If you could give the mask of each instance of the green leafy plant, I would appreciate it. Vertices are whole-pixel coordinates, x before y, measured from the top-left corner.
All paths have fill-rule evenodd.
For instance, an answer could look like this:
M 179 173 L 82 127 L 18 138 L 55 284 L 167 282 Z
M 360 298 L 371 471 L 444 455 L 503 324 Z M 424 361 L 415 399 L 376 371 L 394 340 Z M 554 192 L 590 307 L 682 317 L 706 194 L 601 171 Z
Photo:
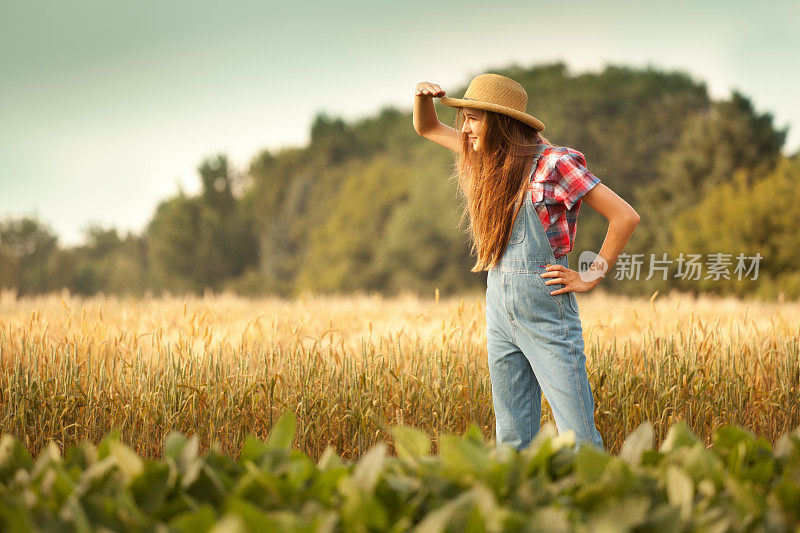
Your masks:
M 559 435 L 548 422 L 525 450 L 484 441 L 477 426 L 471 425 L 464 436 L 441 434 L 439 455 L 431 455 L 431 442 L 422 430 L 400 425 L 390 428 L 397 456 L 389 456 L 387 444 L 379 443 L 353 463 L 343 463 L 329 446 L 317 464 L 292 446 L 296 425 L 295 415 L 287 410 L 276 422 L 266 442 L 248 436 L 237 462 L 212 448 L 204 457 L 198 454 L 198 439 L 172 432 L 165 440 L 163 462 L 140 458 L 112 431 L 96 447 L 86 440 L 61 454 L 53 441 L 34 458 L 17 439 L 5 434 L 0 441 L 0 529 L 17 531 L 68 530 L 246 531 L 251 530 L 300 531 L 578 531 L 592 529 L 677 531 L 701 529 L 712 531 L 758 529 L 782 531 L 800 527 L 800 428 L 783 435 L 775 446 L 737 427 L 723 426 L 714 431 L 713 446 L 707 448 L 683 421 L 673 425 L 658 450 L 654 448 L 652 427 L 646 421 L 627 437 L 618 457 L 589 446 L 577 446 L 572 431 Z

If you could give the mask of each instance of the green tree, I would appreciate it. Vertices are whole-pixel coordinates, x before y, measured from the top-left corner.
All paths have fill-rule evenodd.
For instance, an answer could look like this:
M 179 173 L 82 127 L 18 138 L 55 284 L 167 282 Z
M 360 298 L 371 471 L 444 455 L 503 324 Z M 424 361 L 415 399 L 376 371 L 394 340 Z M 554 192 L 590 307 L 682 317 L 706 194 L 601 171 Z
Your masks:
M 106 229 L 96 224 L 91 224 L 84 231 L 86 244 L 75 248 L 73 280 L 72 285 L 73 290 L 81 294 L 90 295 L 105 291 L 107 281 L 113 272 L 109 262 L 120 246 L 121 241 L 115 228 Z
M 787 130 L 775 130 L 771 113 L 758 114 L 754 109 L 750 101 L 735 91 L 730 101 L 714 102 L 707 111 L 694 114 L 688 122 L 675 149 L 665 153 L 659 164 L 659 181 L 637 191 L 637 203 L 642 207 L 641 216 L 651 222 L 644 224 L 631 241 L 632 248 L 660 253 L 669 247 L 672 235 L 672 223 L 680 212 L 699 203 L 712 188 L 731 181 L 735 170 L 745 170 L 750 179 L 764 175 L 773 169 L 780 156 Z
M 338 164 L 343 162 L 356 152 L 357 146 L 353 138 L 351 128 L 340 118 L 332 118 L 323 112 L 316 115 L 313 121 L 310 134 L 311 140 L 309 151 L 312 157 L 325 164 Z
M 730 266 L 729 279 L 719 278 L 704 271 L 699 280 L 682 280 L 677 284 L 682 288 L 711 291 L 723 294 L 758 294 L 765 297 L 773 297 L 782 292 L 791 299 L 800 296 L 800 266 L 797 259 L 800 254 L 800 234 L 797 230 L 797 222 L 800 218 L 800 158 L 781 158 L 775 170 L 764 177 L 758 177 L 755 171 L 737 171 L 734 181 L 717 185 L 698 203 L 680 214 L 674 224 L 675 236 L 670 254 L 676 258 L 680 252 L 702 254 L 704 262 L 708 259 L 707 254 L 729 254 Z M 750 267 L 756 253 L 761 255 L 755 280 L 755 271 L 739 280 L 734 271 L 739 253 L 743 254 L 744 267 Z
M 197 292 L 202 290 L 202 281 L 196 270 L 203 267 L 197 263 L 197 249 L 200 236 L 199 226 L 200 212 L 199 202 L 195 199 L 186 196 L 181 190 L 177 196 L 161 202 L 146 229 L 148 245 L 148 262 L 150 266 L 150 278 L 152 286 L 159 291 L 167 290 L 173 294 L 188 292 Z
M 72 249 L 68 259 L 71 266 L 71 279 L 70 288 L 80 294 L 92 295 L 101 292 L 107 294 L 121 294 L 142 295 L 145 289 L 146 277 L 146 261 L 143 238 L 128 234 L 123 240 L 115 228 L 107 229 L 93 223 L 84 230 L 86 244 Z
M 420 153 L 419 160 L 414 162 L 414 170 L 410 184 L 408 200 L 396 206 L 388 219 L 380 247 L 375 251 L 375 268 L 384 273 L 383 277 L 388 281 L 385 290 L 395 292 L 406 290 L 429 295 L 437 289 L 446 294 L 474 286 L 479 279 L 485 281 L 486 273 L 476 274 L 470 271 L 475 258 L 470 256 L 466 229 L 459 226 L 462 206 L 458 200 L 457 182 L 435 171 L 447 165 L 442 159 L 450 159 L 450 154 L 429 143 Z
M 240 275 L 257 261 L 257 247 L 252 221 L 238 203 L 233 193 L 236 178 L 225 155 L 220 154 L 202 162 L 198 169 L 203 188 L 198 198 L 188 198 L 181 192 L 179 196 L 160 204 L 153 219 L 147 229 L 149 245 L 148 257 L 152 267 L 152 276 L 157 287 L 175 292 L 193 291 L 198 292 L 206 288 L 218 290 L 230 279 Z
M 363 165 L 357 159 L 346 166 L 345 177 L 338 191 L 327 199 L 328 208 L 324 212 L 324 222 L 312 224 L 308 237 L 309 241 L 298 272 L 296 285 L 298 290 L 312 290 L 324 292 L 350 291 L 355 289 L 376 290 L 385 286 L 386 280 L 379 269 L 375 268 L 374 258 L 376 251 L 384 245 L 384 228 L 393 210 L 406 199 L 412 169 L 386 156 L 377 156 Z
M 7 288 L 15 287 L 19 295 L 27 295 L 52 290 L 57 288 L 49 275 L 51 266 L 57 251 L 57 238 L 50 228 L 33 217 L 23 217 L 18 219 L 10 218 L 0 222 L 0 287 Z
M 257 253 L 257 267 L 243 274 L 247 278 L 241 282 L 254 290 L 258 288 L 265 292 L 286 296 L 292 292 L 292 286 L 298 267 L 299 249 L 303 241 L 309 216 L 307 206 L 313 187 L 318 184 L 317 168 L 338 168 L 338 166 L 327 167 L 309 157 L 309 149 L 290 148 L 273 155 L 266 151 L 259 153 L 252 161 L 248 170 L 251 186 L 245 193 L 240 203 L 242 211 L 251 222 L 256 242 L 254 249 Z

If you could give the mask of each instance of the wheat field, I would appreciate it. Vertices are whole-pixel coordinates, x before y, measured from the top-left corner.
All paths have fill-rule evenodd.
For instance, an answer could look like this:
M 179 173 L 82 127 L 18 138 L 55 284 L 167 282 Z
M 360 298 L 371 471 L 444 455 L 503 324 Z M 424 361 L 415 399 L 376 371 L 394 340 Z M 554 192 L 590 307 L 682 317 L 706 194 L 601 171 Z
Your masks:
M 486 347 L 485 300 L 483 292 L 449 297 L 357 295 L 337 297 L 306 295 L 293 299 L 240 297 L 230 294 L 161 298 L 79 297 L 65 293 L 26 298 L 8 290 L 0 292 L 0 433 L 12 433 L 35 454 L 52 440 L 62 449 L 85 438 L 97 444 L 112 428 L 142 457 L 160 458 L 164 437 L 172 430 L 199 437 L 201 451 L 213 445 L 236 458 L 248 433 L 264 439 L 285 409 L 294 411 L 298 425 L 294 445 L 316 461 L 330 444 L 343 459 L 354 460 L 379 441 L 391 446 L 390 425 L 407 424 L 427 432 L 436 450 L 439 433 L 462 434 L 469 424 L 477 424 L 489 441 L 495 437 Z M 589 377 L 595 399 L 597 424 L 608 452 L 617 453 L 626 436 L 646 419 L 652 423 L 657 441 L 661 441 L 670 425 L 681 419 L 708 444 L 715 427 L 734 423 L 774 442 L 785 432 L 800 425 L 800 302 L 770 303 L 674 293 L 645 299 L 612 295 L 598 289 L 578 295 Z M 553 421 L 550 409 L 543 397 L 543 424 Z

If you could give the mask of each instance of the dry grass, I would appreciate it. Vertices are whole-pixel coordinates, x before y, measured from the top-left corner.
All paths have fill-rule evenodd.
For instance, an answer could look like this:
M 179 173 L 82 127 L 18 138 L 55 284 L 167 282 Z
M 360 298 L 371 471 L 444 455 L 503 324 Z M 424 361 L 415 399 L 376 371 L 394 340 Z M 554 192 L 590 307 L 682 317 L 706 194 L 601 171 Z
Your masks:
M 387 425 L 402 423 L 424 429 L 435 442 L 439 431 L 462 433 L 471 422 L 479 425 L 487 439 L 494 439 L 494 419 L 486 355 L 485 306 L 483 292 L 454 298 L 422 299 L 409 295 L 388 299 L 377 296 L 328 297 L 306 296 L 295 300 L 239 298 L 228 294 L 193 298 L 132 299 L 105 297 L 84 299 L 66 294 L 24 299 L 7 290 L 0 295 L 0 433 L 14 433 L 34 454 L 52 438 L 62 447 L 84 438 L 97 442 L 111 428 L 120 428 L 122 438 L 144 457 L 159 457 L 164 436 L 172 429 L 199 436 L 203 450 L 216 440 L 225 452 L 237 456 L 246 433 L 266 437 L 282 410 L 293 409 L 299 420 L 295 445 L 315 459 L 331 444 L 344 459 L 354 459 L 378 441 L 390 442 Z M 715 427 L 735 423 L 773 442 L 784 432 L 800 425 L 800 353 L 800 302 L 772 303 L 674 294 L 649 300 L 612 296 L 598 290 L 578 296 L 585 339 L 588 371 L 596 402 L 596 420 L 607 449 L 616 454 L 625 436 L 646 418 L 652 422 L 659 442 L 673 422 L 684 419 L 707 443 Z M 544 420 L 553 417 L 545 401 Z

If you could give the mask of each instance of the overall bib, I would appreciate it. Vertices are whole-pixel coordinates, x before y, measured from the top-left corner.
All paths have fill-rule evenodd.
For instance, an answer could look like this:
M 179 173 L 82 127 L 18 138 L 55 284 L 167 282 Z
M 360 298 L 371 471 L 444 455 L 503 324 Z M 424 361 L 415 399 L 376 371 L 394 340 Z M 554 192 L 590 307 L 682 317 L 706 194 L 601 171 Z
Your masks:
M 551 296 L 549 292 L 565 286 L 560 283 L 544 285 L 549 278 L 541 278 L 547 264 L 560 264 L 568 267 L 567 254 L 555 258 L 543 226 L 532 201 L 530 191 L 526 190 L 523 203 L 514 222 L 508 245 L 499 263 L 488 271 L 486 297 L 487 343 L 489 368 L 496 425 L 496 444 L 506 443 L 520 450 L 526 447 L 538 432 L 541 424 L 541 396 L 543 392 L 552 409 L 558 433 L 574 429 L 577 444 L 590 443 L 602 450 L 603 442 L 594 422 L 594 399 L 587 375 L 581 324 L 576 297 L 572 291 Z M 538 155 L 533 164 L 534 173 L 538 162 Z

